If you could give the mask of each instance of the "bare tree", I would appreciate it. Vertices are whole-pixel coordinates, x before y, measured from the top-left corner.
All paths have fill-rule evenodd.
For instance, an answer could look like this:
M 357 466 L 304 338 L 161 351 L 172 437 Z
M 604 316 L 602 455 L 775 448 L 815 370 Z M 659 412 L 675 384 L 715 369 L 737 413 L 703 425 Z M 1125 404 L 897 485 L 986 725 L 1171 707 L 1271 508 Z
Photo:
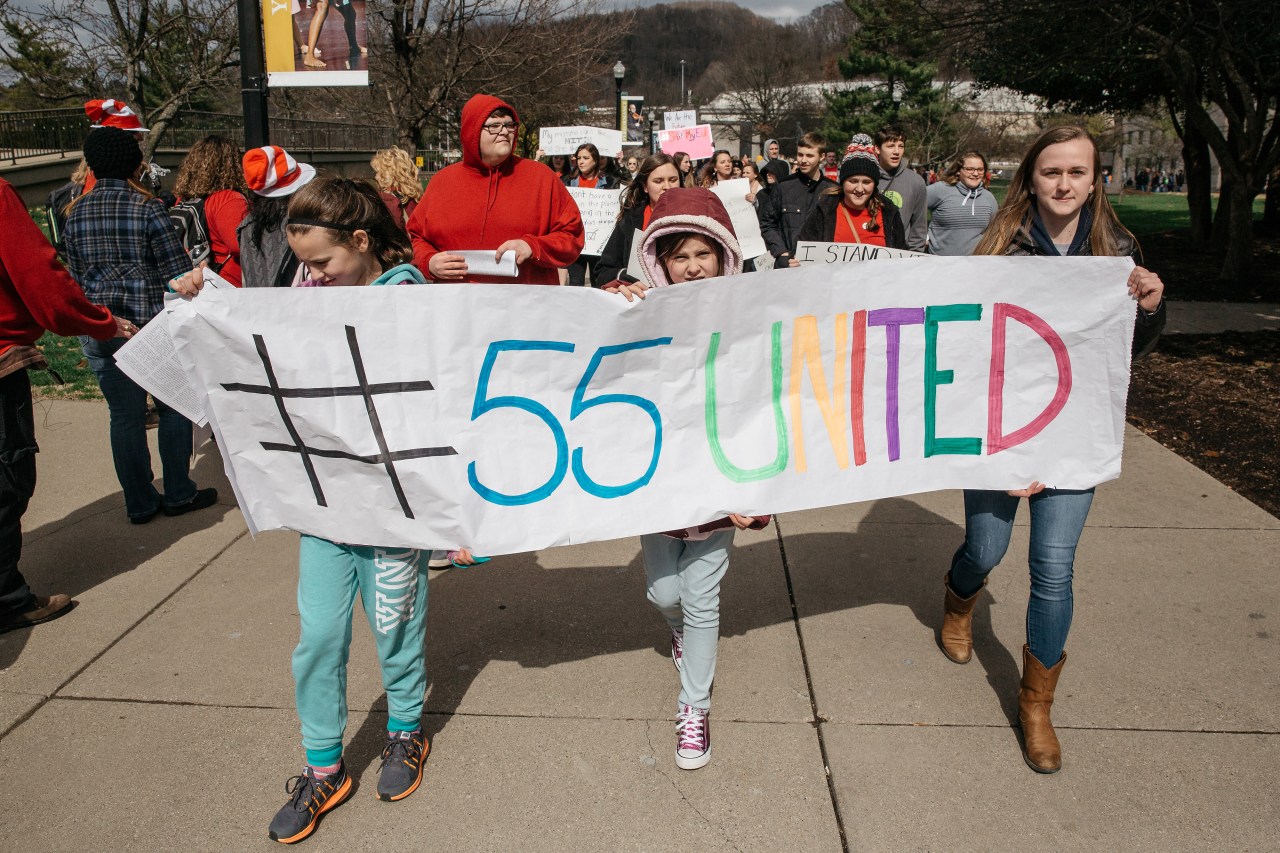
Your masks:
M 623 30 L 594 14 L 599 0 L 388 0 L 370 14 L 372 47 L 370 54 L 375 84 L 397 129 L 399 144 L 411 151 L 424 142 L 425 131 L 454 123 L 460 105 L 475 92 L 482 91 L 512 100 L 528 124 L 547 116 L 560 117 L 587 100 L 601 78 L 608 76 L 606 56 Z
M 150 155 L 180 109 L 233 84 L 229 70 L 239 65 L 235 0 L 48 0 L 30 9 L 5 8 L 0 17 L 9 40 L 0 46 L 8 66 L 33 95 L 53 101 L 114 97 L 125 99 L 152 131 L 144 140 L 144 152 Z
M 805 84 L 813 78 L 813 65 L 799 45 L 803 37 L 796 29 L 787 29 L 782 32 L 767 51 L 760 51 L 761 40 L 747 34 L 740 41 L 741 46 L 724 66 L 720 81 L 724 89 L 723 97 L 741 120 L 751 122 L 754 132 L 761 144 L 768 138 L 794 136 L 786 130 L 812 125 L 820 110 L 818 93 Z

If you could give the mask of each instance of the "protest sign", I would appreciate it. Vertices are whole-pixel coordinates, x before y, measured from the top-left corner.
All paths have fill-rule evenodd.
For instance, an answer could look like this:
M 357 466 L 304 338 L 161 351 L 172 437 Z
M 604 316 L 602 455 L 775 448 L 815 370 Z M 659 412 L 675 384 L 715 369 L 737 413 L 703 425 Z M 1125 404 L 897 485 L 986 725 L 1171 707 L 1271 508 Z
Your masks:
M 606 190 L 575 187 L 569 187 L 568 190 L 578 207 L 583 223 L 585 235 L 585 244 L 581 254 L 592 256 L 601 255 L 617 221 L 620 205 L 621 189 L 612 189 Z
M 795 258 L 802 264 L 836 264 L 849 263 L 867 260 L 880 260 L 902 258 L 920 258 L 937 257 L 922 253 L 895 249 L 863 243 L 833 243 L 810 241 L 799 241 L 797 247 Z
M 545 127 L 539 130 L 539 147 L 546 155 L 574 155 L 580 145 L 590 143 L 596 146 L 602 157 L 613 157 L 622 152 L 622 135 L 621 131 L 611 129 L 585 126 Z
M 697 117 L 696 110 L 681 110 L 679 111 L 670 111 L 664 112 L 664 129 L 678 129 L 695 126 L 697 123 Z
M 946 488 L 1011 489 L 1037 480 L 1058 488 L 1085 489 L 1119 475 L 1135 307 L 1125 285 L 1133 263 L 1127 258 L 980 258 L 803 267 L 655 289 L 636 302 L 590 289 L 465 284 L 364 288 L 253 289 L 208 291 L 171 312 L 171 329 L 183 365 L 201 392 L 242 507 L 253 529 L 289 528 L 341 541 L 428 548 L 471 546 L 488 555 L 682 528 L 735 512 L 759 515 Z
M 679 152 L 688 153 L 692 159 L 705 159 L 711 157 L 715 150 L 710 125 L 705 124 L 675 129 L 664 129 L 657 132 L 659 150 L 673 156 Z
M 754 205 L 745 199 L 750 190 L 750 181 L 744 178 L 721 181 L 711 188 L 713 193 L 719 197 L 724 204 L 732 222 L 744 258 L 753 258 L 765 253 L 767 249 L 760 232 L 758 216 Z

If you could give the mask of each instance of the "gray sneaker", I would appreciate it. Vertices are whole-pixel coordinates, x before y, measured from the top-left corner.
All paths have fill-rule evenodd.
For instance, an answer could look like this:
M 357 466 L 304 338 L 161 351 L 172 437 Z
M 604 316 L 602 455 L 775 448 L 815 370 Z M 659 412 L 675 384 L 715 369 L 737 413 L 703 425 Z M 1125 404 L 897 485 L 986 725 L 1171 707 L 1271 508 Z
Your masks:
M 378 798 L 386 803 L 403 799 L 413 793 L 419 786 L 422 780 L 423 766 L 429 747 L 423 734 L 419 731 L 389 733 L 382 755 L 382 762 L 379 769 Z
M 308 837 L 315 829 L 322 815 L 336 807 L 348 798 L 352 790 L 352 782 L 342 762 L 337 772 L 318 780 L 314 776 L 310 767 L 305 767 L 302 773 L 289 779 L 284 790 L 292 797 L 276 814 L 269 827 L 269 837 L 273 840 L 287 844 L 296 843 Z

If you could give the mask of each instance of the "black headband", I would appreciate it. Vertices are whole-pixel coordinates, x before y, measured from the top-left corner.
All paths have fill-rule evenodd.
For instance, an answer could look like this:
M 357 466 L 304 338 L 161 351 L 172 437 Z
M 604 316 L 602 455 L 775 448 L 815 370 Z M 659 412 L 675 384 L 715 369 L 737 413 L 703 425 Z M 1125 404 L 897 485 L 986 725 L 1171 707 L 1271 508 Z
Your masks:
M 298 225 L 322 227 L 340 231 L 353 233 L 357 230 L 368 230 L 361 226 L 346 224 L 323 220 L 313 219 L 304 219 L 292 218 L 288 220 L 288 225 Z

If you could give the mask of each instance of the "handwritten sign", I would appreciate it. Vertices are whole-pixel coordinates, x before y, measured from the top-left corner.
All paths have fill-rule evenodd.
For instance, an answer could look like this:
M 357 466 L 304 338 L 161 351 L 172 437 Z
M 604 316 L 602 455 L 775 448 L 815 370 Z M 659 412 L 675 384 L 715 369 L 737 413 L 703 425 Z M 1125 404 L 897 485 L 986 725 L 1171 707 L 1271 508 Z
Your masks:
M 621 189 L 611 189 L 607 190 L 573 187 L 567 188 L 578 207 L 583 223 L 585 234 L 585 244 L 581 254 L 591 256 L 599 256 L 612 233 L 619 214 Z
M 753 204 L 745 199 L 750 190 L 750 181 L 744 178 L 719 181 L 712 189 L 713 193 L 719 197 L 724 204 L 732 222 L 744 258 L 755 258 L 768 251 L 761 235 L 757 213 Z
M 681 528 L 735 513 L 766 514 L 950 488 L 1011 489 L 1037 480 L 1059 488 L 1086 489 L 1119 475 L 1134 311 L 1125 283 L 1133 265 L 1128 258 L 941 257 L 924 265 L 907 262 L 811 266 L 654 289 L 636 302 L 591 289 L 466 284 L 207 291 L 169 313 L 177 355 L 199 393 L 252 529 L 288 528 L 340 541 L 423 548 L 475 547 L 480 553 L 497 554 Z
M 661 151 L 673 156 L 678 152 L 685 152 L 695 159 L 709 159 L 715 151 L 710 124 L 703 124 L 690 127 L 671 129 L 664 129 L 657 132 L 658 144 Z
M 872 260 L 881 260 L 901 258 L 926 258 L 937 257 L 923 253 L 889 248 L 862 243 L 834 243 L 802 241 L 797 243 L 796 260 L 803 264 L 841 264 Z
M 583 126 L 571 127 L 544 127 L 539 130 L 539 146 L 546 155 L 573 155 L 580 145 L 589 143 L 595 145 L 603 157 L 613 157 L 621 153 L 623 145 L 621 131 L 603 128 Z
M 669 130 L 674 129 L 679 129 L 696 126 L 697 122 L 697 115 L 696 110 L 681 110 L 679 111 L 668 111 L 664 112 L 664 128 Z

